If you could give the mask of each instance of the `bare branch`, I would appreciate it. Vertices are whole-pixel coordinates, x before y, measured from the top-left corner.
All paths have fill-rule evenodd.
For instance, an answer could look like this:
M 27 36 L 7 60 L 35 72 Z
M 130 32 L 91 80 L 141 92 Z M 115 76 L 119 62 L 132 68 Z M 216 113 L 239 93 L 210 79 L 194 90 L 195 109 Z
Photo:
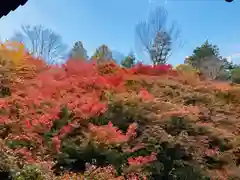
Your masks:
M 149 56 L 153 64 L 166 63 L 166 60 L 171 56 L 173 49 L 174 46 L 179 39 L 180 41 L 180 36 L 181 32 L 177 22 L 173 22 L 168 30 L 167 25 L 167 19 L 168 15 L 166 10 L 162 7 L 158 7 L 153 11 L 151 12 L 148 19 L 144 21 L 141 21 L 136 27 L 137 44 L 140 45 L 140 52 L 145 51 Z
M 64 55 L 66 51 L 67 47 L 62 41 L 62 40 L 61 36 L 55 33 L 50 29 L 45 28 L 41 25 L 37 25 L 33 26 L 25 25 L 26 26 L 22 26 L 22 32 L 17 32 L 13 38 L 12 39 L 19 42 L 23 42 L 31 54 L 37 57 L 43 58 L 45 60 L 50 64 L 58 62 Z

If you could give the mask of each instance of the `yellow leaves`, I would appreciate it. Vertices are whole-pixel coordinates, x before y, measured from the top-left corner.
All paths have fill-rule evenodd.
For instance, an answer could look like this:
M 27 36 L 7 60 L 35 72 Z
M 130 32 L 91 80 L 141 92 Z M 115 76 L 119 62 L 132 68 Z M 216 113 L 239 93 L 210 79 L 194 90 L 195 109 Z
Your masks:
M 190 65 L 186 64 L 181 64 L 176 66 L 176 70 L 180 72 L 189 72 L 196 73 L 199 71 L 197 70 Z
M 191 66 L 192 65 L 185 64 L 181 64 L 177 66 L 176 69 L 179 74 L 180 74 L 182 79 L 185 83 L 193 85 L 197 83 L 198 81 L 198 73 L 199 71 Z
M 23 73 L 28 72 L 28 63 L 25 63 L 28 61 L 25 61 L 27 53 L 25 50 L 24 46 L 22 43 L 12 42 L 7 41 L 3 43 L 0 43 L 0 74 L 5 81 L 13 83 L 21 83 L 22 79 L 21 78 L 23 75 Z
M 26 53 L 24 46 L 22 43 L 12 42 L 7 41 L 6 43 L 0 44 L 0 64 L 3 65 L 7 65 L 12 64 L 10 65 L 18 66 L 22 64 L 24 62 Z

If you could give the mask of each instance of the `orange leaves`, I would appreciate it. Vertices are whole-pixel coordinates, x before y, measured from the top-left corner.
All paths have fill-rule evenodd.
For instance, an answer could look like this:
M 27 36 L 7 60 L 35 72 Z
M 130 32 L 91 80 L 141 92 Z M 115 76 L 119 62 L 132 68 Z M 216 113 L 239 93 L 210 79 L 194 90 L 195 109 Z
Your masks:
M 55 150 L 59 152 L 61 146 L 61 142 L 64 136 L 72 131 L 75 127 L 75 125 L 79 126 L 82 120 L 86 120 L 92 117 L 97 116 L 103 113 L 107 110 L 107 102 L 101 99 L 105 92 L 105 90 L 115 91 L 120 89 L 123 84 L 124 80 L 121 74 L 118 76 L 100 74 L 97 67 L 94 63 L 89 62 L 69 61 L 65 64 L 61 66 L 50 66 L 48 67 L 41 63 L 39 70 L 37 66 L 39 62 L 38 60 L 28 58 L 27 62 L 33 68 L 31 72 L 29 69 L 21 70 L 27 74 L 21 75 L 21 82 L 15 83 L 11 88 L 12 94 L 7 100 L 0 99 L 0 107 L 6 109 L 8 113 L 5 117 L 1 116 L 1 123 L 9 122 L 16 127 L 15 134 L 9 135 L 9 138 L 17 134 L 26 133 L 29 138 L 32 139 L 38 138 L 37 142 L 42 142 L 42 144 L 38 144 L 39 148 L 48 149 L 48 144 L 42 135 L 48 133 L 52 130 L 54 123 L 58 121 L 62 121 L 59 116 L 60 111 L 62 106 L 66 106 L 73 115 L 71 123 L 67 118 L 67 123 L 60 127 L 57 132 L 54 133 L 52 139 L 52 144 Z M 134 133 L 134 125 L 130 125 L 128 132 L 124 135 L 117 130 L 114 135 L 114 131 L 109 131 L 107 132 L 116 136 L 114 141 L 114 136 L 105 135 L 109 142 L 126 142 Z M 102 137 L 102 133 L 100 133 L 100 137 Z
M 123 77 L 121 75 L 117 75 L 113 76 L 109 75 L 110 76 L 106 76 L 104 77 L 109 84 L 113 87 L 119 87 L 123 82 Z
M 34 159 L 32 157 L 32 153 L 26 148 L 18 148 L 20 149 L 16 149 L 15 152 L 21 156 L 21 157 L 26 159 L 29 163 L 33 163 L 34 161 Z
M 79 138 L 79 131 L 83 128 L 95 144 L 104 146 L 103 150 L 110 151 L 118 145 L 119 153 L 123 154 L 124 161 L 120 161 L 121 166 L 142 166 L 156 160 L 155 149 L 151 150 L 152 154 L 146 156 L 130 157 L 136 153 L 146 151 L 148 144 L 144 144 L 141 138 L 142 132 L 138 132 L 140 136 L 136 136 L 137 124 L 131 122 L 138 122 L 141 126 L 141 130 L 145 130 L 143 124 L 151 125 L 159 118 L 154 115 L 168 116 L 190 116 L 197 117 L 199 112 L 198 107 L 187 106 L 183 106 L 180 100 L 179 104 L 173 105 L 177 101 L 172 101 L 169 97 L 174 98 L 174 88 L 179 90 L 175 92 L 181 93 L 179 89 L 185 86 L 179 86 L 178 82 L 170 83 L 171 81 L 166 82 L 167 78 L 161 78 L 162 82 L 160 84 L 159 75 L 174 75 L 175 72 L 171 66 L 141 66 L 126 70 L 113 63 L 98 65 L 92 62 L 75 61 L 70 60 L 61 66 L 48 66 L 39 60 L 28 57 L 25 61 L 29 68 L 23 67 L 18 72 L 19 74 L 18 79 L 11 87 L 11 95 L 5 99 L 0 99 L 0 110 L 4 111 L 5 116 L 0 116 L 0 123 L 6 123 L 11 128 L 6 139 L 22 141 L 26 142 L 30 141 L 31 147 L 24 144 L 20 146 L 27 146 L 20 148 L 16 151 L 30 160 L 34 158 L 46 158 L 51 161 L 56 153 L 65 153 L 63 147 L 68 146 L 68 141 L 75 144 L 75 140 Z M 96 124 L 102 124 L 109 121 L 108 125 L 97 125 L 89 123 L 87 129 L 85 125 L 94 117 L 94 123 L 99 120 Z M 162 89 L 167 86 L 171 91 L 164 93 Z M 117 124 L 116 128 L 109 120 Z M 124 86 L 127 79 L 129 81 L 128 85 Z M 172 111 L 168 111 L 171 107 L 175 107 Z M 169 106 L 165 107 L 170 100 Z M 151 93 L 147 90 L 151 88 Z M 126 129 L 126 133 L 122 131 Z M 84 141 L 83 137 L 80 141 Z
M 217 148 L 213 148 L 215 149 L 207 149 L 204 153 L 206 156 L 211 157 L 219 154 L 219 149 Z
M 86 93 L 87 94 L 82 94 L 82 97 L 78 99 L 70 99 L 70 98 L 65 101 L 68 108 L 73 111 L 76 115 L 78 115 L 82 118 L 86 119 L 91 117 L 99 115 L 103 113 L 107 110 L 107 104 L 103 102 L 100 102 L 99 98 L 93 96 L 92 98 L 88 96 L 90 96 L 90 95 Z M 65 99 L 64 97 L 63 100 Z
M 156 160 L 156 153 L 152 152 L 151 155 L 147 156 L 140 156 L 133 158 L 128 158 L 128 161 L 129 165 L 137 166 L 142 165 L 144 165 Z
M 66 125 L 60 130 L 59 134 L 59 138 L 61 138 L 65 136 L 66 134 L 71 133 L 75 126 L 73 123 L 71 123 Z
M 126 134 L 124 134 L 119 130 L 115 127 L 113 125 L 110 121 L 108 124 L 109 125 L 101 126 L 96 126 L 92 124 L 89 124 L 89 129 L 92 136 L 98 143 L 109 145 L 107 144 L 121 144 L 126 142 L 136 135 L 136 124 L 131 124 L 128 129 Z
M 194 120 L 198 120 L 198 116 L 200 112 L 200 109 L 196 106 L 184 106 L 177 108 L 161 114 L 161 117 L 168 118 L 173 116 L 178 117 L 190 117 L 190 119 L 194 121 Z
M 52 143 L 54 147 L 54 149 L 58 152 L 60 152 L 61 142 L 61 141 L 58 136 L 56 136 L 52 138 Z
M 211 87 L 217 90 L 223 91 L 227 91 L 232 89 L 231 85 L 229 83 L 219 82 L 211 82 L 211 84 L 209 85 L 213 86 Z
M 147 101 L 155 99 L 154 98 L 147 90 L 143 89 L 139 92 L 139 96 L 143 101 Z
M 7 104 L 7 101 L 6 100 L 1 98 L 0 101 L 0 109 L 3 108 L 5 108 Z

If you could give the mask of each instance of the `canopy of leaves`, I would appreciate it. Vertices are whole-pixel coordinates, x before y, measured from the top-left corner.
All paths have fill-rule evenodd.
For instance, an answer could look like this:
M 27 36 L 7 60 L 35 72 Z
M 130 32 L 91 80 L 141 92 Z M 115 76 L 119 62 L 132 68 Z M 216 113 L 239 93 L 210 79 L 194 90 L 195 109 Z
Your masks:
M 213 45 L 208 42 L 208 39 L 206 42 L 199 47 L 196 48 L 193 52 L 193 58 L 201 59 L 201 58 L 213 56 L 219 57 L 220 56 L 219 53 L 219 47 L 218 49 L 217 45 Z
M 110 49 L 109 49 L 107 45 L 104 44 L 102 45 L 97 49 L 96 50 L 96 51 L 93 56 L 92 59 L 96 59 L 97 61 L 101 61 L 112 60 L 112 53 Z
M 239 105 L 240 101 L 239 86 L 234 84 L 204 81 L 197 76 L 191 77 L 192 72 L 180 73 L 179 71 L 189 70 L 186 65 L 181 65 L 175 71 L 171 65 L 162 64 L 153 66 L 144 64 L 138 64 L 131 68 L 123 68 L 115 63 L 106 62 L 98 64 L 92 61 L 75 61 L 71 59 L 61 66 L 46 65 L 43 60 L 29 56 L 25 63 L 31 68 L 12 69 L 16 74 L 5 71 L 0 66 L 0 78 L 1 82 L 0 91 L 0 175 L 20 179 L 44 179 L 48 180 L 85 178 L 86 179 L 178 179 L 193 180 L 235 177 L 239 179 L 238 162 L 240 115 Z M 5 77 L 13 76 L 12 81 L 6 81 Z M 10 59 L 16 57 L 9 55 Z M 10 50 L 13 54 L 18 53 Z M 17 49 L 22 52 L 21 48 Z M 236 69 L 233 73 L 237 73 Z
M 204 42 L 200 47 L 196 47 L 193 51 L 193 55 L 188 57 L 187 59 L 187 63 L 188 63 L 194 66 L 195 67 L 199 68 L 201 65 L 201 60 L 202 62 L 204 58 L 211 57 L 215 57 L 220 58 L 219 52 L 219 48 L 215 45 L 210 44 L 207 39 L 207 41 Z
M 236 83 L 240 84 L 240 68 L 238 67 L 239 68 L 234 68 L 231 72 L 231 77 L 233 82 Z
M 85 50 L 83 45 L 81 41 L 79 41 L 75 43 L 70 53 L 70 58 L 82 60 L 87 60 L 88 58 L 87 51 Z
M 189 64 L 198 69 L 204 74 L 212 79 L 224 80 L 228 80 L 230 77 L 230 73 L 228 72 L 236 66 L 231 62 L 230 62 L 225 58 L 223 58 L 220 54 L 219 48 L 215 45 L 211 44 L 207 41 L 199 47 L 195 48 L 192 55 L 185 59 L 185 63 Z
M 131 68 L 132 67 L 136 64 L 136 60 L 135 56 L 133 52 L 129 53 L 129 55 L 125 57 L 125 58 L 121 63 L 122 66 L 127 68 Z

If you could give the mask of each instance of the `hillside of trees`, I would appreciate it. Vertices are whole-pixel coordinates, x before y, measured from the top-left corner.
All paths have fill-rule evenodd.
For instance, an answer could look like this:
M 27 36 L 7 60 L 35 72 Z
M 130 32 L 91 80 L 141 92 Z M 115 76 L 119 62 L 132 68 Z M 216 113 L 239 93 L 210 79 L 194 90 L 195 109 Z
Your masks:
M 182 63 L 175 67 L 167 63 L 175 48 L 180 48 L 182 44 L 182 38 L 177 24 L 173 23 L 170 28 L 166 26 L 167 13 L 164 8 L 158 7 L 150 14 L 149 19 L 143 21 L 136 25 L 136 33 L 138 41 L 139 52 L 130 51 L 120 62 L 114 58 L 111 49 L 105 44 L 99 45 L 94 54 L 89 55 L 82 42 L 78 39 L 69 52 L 61 37 L 50 29 L 39 25 L 33 26 L 22 26 L 22 31 L 15 34 L 10 41 L 3 42 L 0 47 L 0 159 L 0 177 L 4 180 L 68 180 L 72 179 L 109 180 L 212 180 L 240 180 L 240 106 L 240 67 L 221 56 L 219 48 L 207 40 L 193 50 L 192 54 L 185 58 Z M 136 54 L 144 52 L 149 56 L 152 64 L 146 64 L 137 59 Z

